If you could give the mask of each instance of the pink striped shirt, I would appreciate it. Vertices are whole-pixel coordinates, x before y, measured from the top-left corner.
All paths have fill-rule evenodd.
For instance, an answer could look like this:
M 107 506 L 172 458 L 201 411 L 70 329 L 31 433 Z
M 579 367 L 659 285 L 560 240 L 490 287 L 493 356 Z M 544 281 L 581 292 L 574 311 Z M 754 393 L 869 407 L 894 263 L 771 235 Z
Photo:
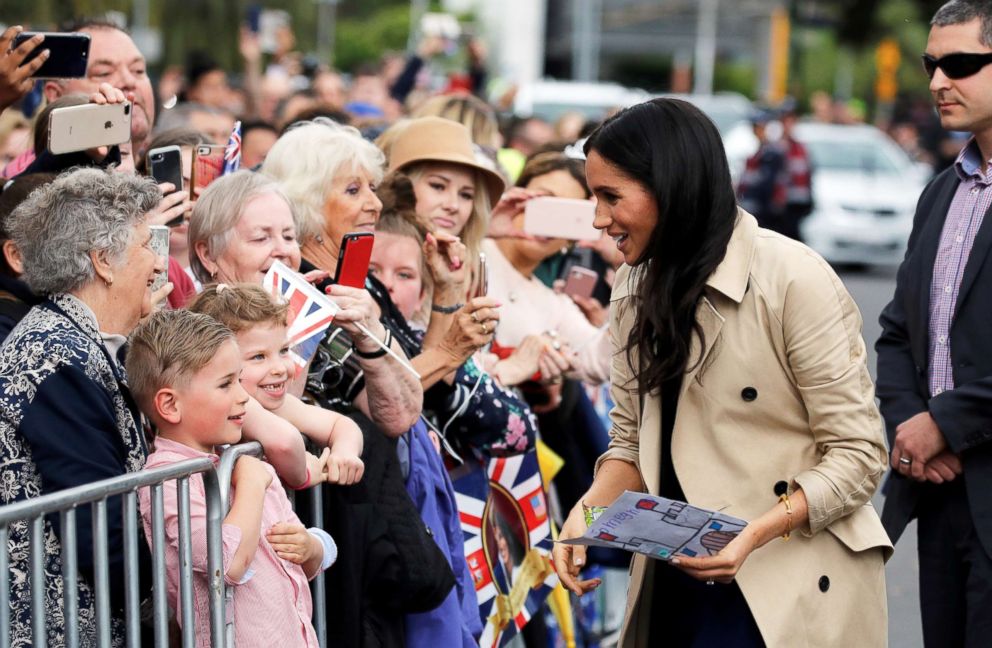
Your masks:
M 988 165 L 984 176 L 981 170 L 981 154 L 976 141 L 972 138 L 961 152 L 953 166 L 960 180 L 946 217 L 934 266 L 930 291 L 929 346 L 929 386 L 932 397 L 954 388 L 950 332 L 965 267 L 984 216 L 992 204 L 992 164 Z
M 265 493 L 262 515 L 262 533 L 257 550 L 245 578 L 238 584 L 227 579 L 228 584 L 234 586 L 233 611 L 236 645 L 240 647 L 294 646 L 315 648 L 319 645 L 311 622 L 312 602 L 307 579 L 301 566 L 281 559 L 266 540 L 265 531 L 278 522 L 300 524 L 273 468 L 265 464 L 272 476 L 272 482 Z M 201 475 L 194 475 L 189 479 L 192 551 L 194 576 L 194 603 L 196 646 L 210 646 L 206 534 L 206 498 Z M 178 501 L 176 482 L 168 482 L 163 489 L 169 602 L 179 617 Z M 159 436 L 155 441 L 155 451 L 148 457 L 146 468 L 168 465 L 191 458 L 208 457 L 218 464 L 218 457 Z M 222 527 L 224 572 L 241 542 L 241 529 L 225 523 Z M 149 487 L 139 491 L 139 500 L 146 536 L 151 545 L 151 496 Z

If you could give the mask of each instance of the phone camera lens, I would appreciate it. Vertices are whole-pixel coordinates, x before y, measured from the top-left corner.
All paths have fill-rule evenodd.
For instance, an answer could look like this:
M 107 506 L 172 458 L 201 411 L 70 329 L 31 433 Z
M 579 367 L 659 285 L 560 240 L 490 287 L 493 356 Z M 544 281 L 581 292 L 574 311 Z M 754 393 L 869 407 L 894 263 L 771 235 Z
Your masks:
M 129 115 L 131 110 L 131 105 L 129 104 L 125 104 L 124 113 L 125 115 Z

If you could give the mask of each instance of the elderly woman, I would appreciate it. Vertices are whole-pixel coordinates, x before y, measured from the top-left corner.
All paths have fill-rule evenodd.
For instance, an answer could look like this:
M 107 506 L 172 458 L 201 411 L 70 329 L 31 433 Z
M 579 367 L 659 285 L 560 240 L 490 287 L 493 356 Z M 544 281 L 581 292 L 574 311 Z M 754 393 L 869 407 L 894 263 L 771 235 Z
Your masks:
M 301 270 L 301 256 L 294 211 L 283 189 L 266 175 L 242 171 L 215 181 L 198 200 L 190 225 L 191 268 L 201 282 L 260 282 L 274 261 L 278 260 L 294 270 Z M 355 400 L 355 405 L 387 432 L 402 433 L 416 420 L 420 412 L 422 392 L 418 382 L 403 370 L 392 357 L 378 355 L 379 347 L 356 327 L 360 323 L 383 341 L 385 333 L 374 311 L 374 304 L 366 291 L 339 287 L 333 297 L 342 309 L 335 317 L 334 323 L 352 335 L 359 353 L 354 354 L 354 363 L 364 376 L 364 387 Z M 327 278 L 327 272 L 311 274 L 314 279 Z M 333 264 L 319 268 L 326 271 L 335 269 Z M 361 358 L 362 354 L 375 357 Z
M 423 389 L 419 381 L 354 325 L 360 323 L 380 340 L 386 340 L 388 328 L 394 351 L 410 356 L 418 346 L 402 335 L 402 328 L 395 325 L 400 319 L 384 307 L 382 286 L 373 280 L 367 282 L 365 290 L 330 284 L 325 280 L 336 268 L 340 245 L 344 235 L 352 232 L 374 232 L 381 204 L 373 191 L 382 174 L 383 155 L 353 128 L 339 126 L 328 120 L 320 118 L 312 122 L 302 122 L 283 135 L 271 149 L 261 170 L 279 182 L 295 208 L 303 257 L 300 270 L 325 279 L 317 284 L 343 309 L 334 320 L 350 337 L 350 343 L 340 338 L 336 326 L 331 329 L 311 368 L 309 385 L 322 403 L 333 407 L 355 405 L 377 423 L 384 433 L 395 437 L 404 433 L 419 420 L 422 407 Z
M 128 333 L 152 308 L 151 282 L 166 267 L 150 248 L 149 215 L 156 210 L 163 196 L 151 180 L 93 169 L 74 171 L 37 190 L 12 214 L 9 231 L 24 261 L 24 281 L 46 301 L 33 308 L 0 347 L 0 391 L 4 403 L 0 415 L 0 503 L 10 503 L 142 469 L 147 451 L 137 412 L 128 393 L 119 353 Z M 30 645 L 31 637 L 27 523 L 16 523 L 10 526 L 11 566 L 12 638 L 14 645 Z M 60 545 L 57 520 L 45 518 L 45 607 L 50 641 L 60 643 L 64 628 Z M 79 587 L 79 628 L 83 645 L 95 643 L 96 622 L 93 594 L 88 575 L 92 573 L 92 538 L 88 507 L 77 511 L 78 562 L 84 578 Z M 109 514 L 111 583 L 122 582 L 120 510 Z

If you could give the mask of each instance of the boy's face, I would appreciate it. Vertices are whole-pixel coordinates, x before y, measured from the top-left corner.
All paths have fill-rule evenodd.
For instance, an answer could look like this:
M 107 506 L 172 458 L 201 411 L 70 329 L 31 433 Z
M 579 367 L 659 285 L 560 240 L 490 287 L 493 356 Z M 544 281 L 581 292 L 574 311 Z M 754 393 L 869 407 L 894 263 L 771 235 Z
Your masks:
M 256 325 L 241 332 L 237 336 L 242 362 L 242 368 L 240 380 L 243 388 L 267 410 L 278 409 L 284 401 L 289 380 L 296 370 L 289 353 L 289 345 L 286 326 L 271 323 Z
M 182 417 L 181 422 L 184 429 L 189 435 L 189 441 L 195 442 L 201 451 L 212 453 L 214 446 L 240 442 L 248 395 L 238 380 L 241 364 L 239 349 L 232 339 L 221 345 L 212 360 L 200 370 L 193 375 L 186 386 L 175 390 Z

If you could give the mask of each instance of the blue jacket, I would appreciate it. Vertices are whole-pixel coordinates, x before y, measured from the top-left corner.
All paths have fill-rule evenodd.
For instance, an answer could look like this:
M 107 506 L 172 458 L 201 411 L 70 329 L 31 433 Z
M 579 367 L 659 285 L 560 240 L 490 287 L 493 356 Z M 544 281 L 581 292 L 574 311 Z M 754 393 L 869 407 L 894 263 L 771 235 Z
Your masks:
M 142 469 L 147 452 L 122 369 L 103 344 L 92 312 L 76 297 L 57 294 L 31 310 L 0 347 L 0 504 L 6 504 Z M 11 614 L 12 646 L 31 645 L 31 636 L 28 549 L 29 535 L 26 521 L 10 525 Z M 50 643 L 61 645 L 65 628 L 58 515 L 45 519 L 46 616 Z M 76 516 L 78 563 L 83 578 L 79 584 L 79 624 L 81 646 L 95 643 L 94 595 L 84 576 L 92 572 L 92 543 L 90 506 L 82 506 Z M 119 501 L 108 501 L 109 543 L 112 582 L 123 582 L 121 517 Z M 124 637 L 119 624 L 115 623 L 115 644 Z
M 410 471 L 407 481 L 407 491 L 439 546 L 448 558 L 457 583 L 442 604 L 430 612 L 406 615 L 406 647 L 411 648 L 477 648 L 478 644 L 474 637 L 481 635 L 482 627 L 474 585 L 465 560 L 462 532 L 453 488 L 442 459 L 429 439 L 425 423 L 420 421 L 404 436 L 409 445 Z

